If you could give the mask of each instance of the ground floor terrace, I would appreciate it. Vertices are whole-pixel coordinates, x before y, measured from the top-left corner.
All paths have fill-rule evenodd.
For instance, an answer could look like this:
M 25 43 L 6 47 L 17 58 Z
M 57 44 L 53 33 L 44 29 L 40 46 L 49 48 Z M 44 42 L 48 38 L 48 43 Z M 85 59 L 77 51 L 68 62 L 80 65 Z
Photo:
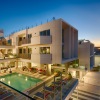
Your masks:
M 78 80 L 71 78 L 72 79 L 68 79 L 68 71 L 67 67 L 64 66 L 68 64 L 61 64 L 63 65 L 55 64 L 40 64 L 42 65 L 32 63 L 30 62 L 14 61 L 7 61 L 9 62 L 4 62 L 0 63 L 0 77 L 11 74 L 16 73 L 18 73 L 19 78 L 21 74 L 22 75 L 26 75 L 25 78 L 25 80 L 26 84 L 29 78 L 27 76 L 34 78 L 40 79 L 43 81 L 38 82 L 33 86 L 34 85 L 29 85 L 31 86 L 20 93 L 20 91 L 16 91 L 16 89 L 13 89 L 12 86 L 11 82 L 8 80 L 7 79 L 8 84 L 4 84 L 2 83 L 6 80 L 3 78 L 0 79 L 0 84 L 2 88 L 1 90 L 3 89 L 8 91 L 7 94 L 10 90 L 10 94 L 14 96 L 11 98 L 17 98 L 14 100 L 24 100 L 30 97 L 32 97 L 29 99 L 42 100 L 40 99 L 44 100 L 44 97 L 47 100 L 61 100 L 60 96 L 58 99 L 59 94 L 62 95 L 62 100 L 63 100 L 67 97 L 70 98 L 72 92 L 76 87 L 78 83 Z M 55 72 L 59 72 L 60 70 L 62 77 L 63 78 L 59 77 L 54 79 L 55 73 Z M 13 100 L 15 99 L 11 99 L 9 100 Z M 55 88 L 55 89 L 53 88 L 54 86 Z M 10 97 L 8 95 L 6 96 Z M 59 84 L 61 85 L 56 85 Z M 39 96 L 38 94 L 39 92 Z M 48 90 L 49 89 L 51 90 Z M 51 92 L 52 91 L 54 92 Z
M 44 100 L 45 97 L 45 100 L 61 100 L 61 96 L 63 100 L 66 98 L 70 98 L 71 95 L 73 90 L 75 89 L 78 83 L 78 80 L 71 78 L 70 79 L 66 76 L 65 75 L 59 76 L 55 76 L 54 74 L 50 76 L 44 75 L 37 73 L 33 73 L 25 71 L 18 69 L 17 70 L 13 70 L 10 76 L 15 73 L 18 73 L 18 76 L 17 77 L 21 77 L 21 75 L 25 75 L 28 77 L 26 78 L 25 76 L 25 80 L 26 84 L 27 82 L 29 79 L 29 77 L 34 78 L 40 79 L 43 81 L 38 82 L 34 85 L 31 85 L 31 86 L 20 93 L 19 90 L 14 89 L 12 86 L 13 85 L 11 81 L 12 80 L 7 79 L 8 84 L 5 84 L 6 78 L 4 79 L 3 75 L 4 76 L 5 76 L 9 75 L 9 73 L 7 73 L 1 74 L 0 80 L 0 84 L 1 90 L 5 91 L 9 91 L 6 94 L 7 95 L 10 99 L 11 100 L 28 100 L 26 99 L 30 97 L 36 100 Z M 4 92 L 1 94 L 4 94 L 6 93 Z M 0 94 L 1 98 L 3 98 L 2 95 L 1 96 Z M 18 78 L 17 79 L 17 81 L 19 81 Z M 8 96 L 9 94 L 12 96 Z M 57 95 L 61 95 L 60 97 Z M 25 85 L 25 84 L 21 84 L 24 85 Z M 20 85 L 19 87 L 21 88 Z M 26 96 L 28 95 L 29 97 Z M 13 81 L 15 81 L 14 79 Z M 17 82 L 19 83 L 21 82 Z

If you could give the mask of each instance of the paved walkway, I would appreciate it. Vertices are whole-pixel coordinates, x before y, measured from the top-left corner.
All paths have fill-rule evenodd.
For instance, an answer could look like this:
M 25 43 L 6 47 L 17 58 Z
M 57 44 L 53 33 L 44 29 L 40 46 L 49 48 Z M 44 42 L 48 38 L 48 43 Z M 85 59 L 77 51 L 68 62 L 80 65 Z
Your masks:
M 97 86 L 84 83 L 79 83 L 78 88 L 80 90 L 86 91 L 89 92 L 100 95 L 100 86 Z
M 85 77 L 84 76 L 85 82 L 83 82 L 85 83 L 79 82 L 79 86 L 78 84 L 77 89 L 75 89 L 72 95 L 73 100 L 100 100 L 100 83 L 99 85 L 100 81 L 99 82 L 100 78 L 100 72 L 88 72 Z M 87 80 L 88 78 L 88 82 Z

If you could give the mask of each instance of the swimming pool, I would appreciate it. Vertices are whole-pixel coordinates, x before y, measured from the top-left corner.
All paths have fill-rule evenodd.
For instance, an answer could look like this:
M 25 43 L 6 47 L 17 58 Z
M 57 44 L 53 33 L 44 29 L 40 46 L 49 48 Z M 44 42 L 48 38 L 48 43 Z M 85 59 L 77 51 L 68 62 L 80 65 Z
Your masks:
M 14 88 L 22 92 L 23 91 L 35 85 L 39 82 L 43 80 L 35 78 L 29 76 L 17 73 L 11 73 L 13 74 L 9 74 L 4 76 L 0 76 L 0 81 L 1 81 L 7 84 L 8 85 L 9 85 Z

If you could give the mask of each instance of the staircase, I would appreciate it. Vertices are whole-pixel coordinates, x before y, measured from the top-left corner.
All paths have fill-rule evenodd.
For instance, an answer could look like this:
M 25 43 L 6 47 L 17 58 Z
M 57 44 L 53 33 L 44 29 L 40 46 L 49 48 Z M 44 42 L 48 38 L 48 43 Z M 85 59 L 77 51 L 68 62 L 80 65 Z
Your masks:
M 78 90 L 77 92 L 76 88 L 72 94 L 72 97 L 70 97 L 74 100 L 100 100 L 100 95 L 94 93 L 86 92 L 88 91 Z

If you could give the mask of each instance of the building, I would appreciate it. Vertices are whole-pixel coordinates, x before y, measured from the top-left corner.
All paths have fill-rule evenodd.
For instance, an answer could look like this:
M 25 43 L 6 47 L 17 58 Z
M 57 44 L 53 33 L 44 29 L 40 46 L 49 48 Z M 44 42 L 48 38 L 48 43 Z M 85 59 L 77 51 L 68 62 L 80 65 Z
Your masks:
M 91 70 L 94 66 L 95 62 L 94 61 L 94 44 L 92 43 L 88 40 L 79 40 L 78 49 L 78 60 L 77 60 L 73 62 L 72 63 L 69 68 L 69 71 L 72 73 L 73 77 L 81 79 L 83 79 L 83 76 L 85 76 L 86 72 Z
M 95 67 L 100 66 L 100 47 L 95 47 Z
M 4 35 L 4 33 L 2 29 L 0 29 L 0 37 L 3 37 Z
M 0 48 L 2 52 L 2 49 L 3 49 L 4 54 L 12 53 L 15 57 L 15 54 L 18 58 L 15 65 L 16 67 L 20 68 L 24 66 L 28 67 L 26 68 L 31 68 L 31 67 L 35 68 L 42 69 L 46 70 L 48 75 L 51 75 L 55 70 L 59 70 L 59 68 L 63 72 L 67 73 L 68 66 L 67 63 L 71 61 L 76 60 L 78 57 L 78 30 L 76 29 L 72 26 L 67 23 L 63 20 L 61 19 L 57 19 L 59 20 L 54 20 L 45 24 L 32 28 L 28 28 L 26 29 L 15 33 L 6 38 L 6 41 L 8 41 L 7 46 L 9 43 L 9 47 L 1 48 Z M 10 63 L 15 64 L 12 62 L 8 62 Z
M 94 64 L 94 44 L 92 43 L 88 40 L 82 40 L 84 41 L 79 41 L 78 51 L 79 49 L 78 53 L 79 63 L 80 66 L 84 66 L 87 70 L 91 70 L 94 66 L 95 62 Z
M 1 40 L 0 51 L 0 69 L 5 69 L 0 71 L 6 71 L 5 68 L 11 68 L 20 69 L 30 72 L 28 71 L 34 70 L 32 71 L 47 75 L 51 75 L 57 71 L 59 71 L 63 73 L 63 74 L 67 74 L 68 72 L 68 68 L 70 63 L 78 59 L 78 30 L 66 22 L 62 19 L 58 19 L 32 28 L 27 28 L 24 30 L 22 30 L 12 34 L 8 37 L 4 38 L 4 36 Z M 71 89 L 68 97 L 65 96 L 65 98 L 69 98 L 76 87 L 78 83 L 78 81 L 76 81 L 73 86 L 74 88 Z

